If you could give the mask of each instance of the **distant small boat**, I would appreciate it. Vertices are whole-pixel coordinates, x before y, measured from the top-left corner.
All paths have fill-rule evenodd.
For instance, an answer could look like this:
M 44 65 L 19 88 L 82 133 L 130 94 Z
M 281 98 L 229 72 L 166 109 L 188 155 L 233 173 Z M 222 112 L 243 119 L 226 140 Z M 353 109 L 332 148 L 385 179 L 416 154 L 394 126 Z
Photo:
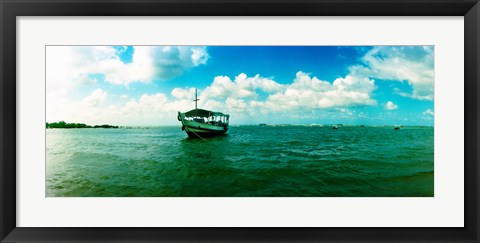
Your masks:
M 332 126 L 332 129 L 338 129 L 338 127 L 339 126 L 336 125 Z
M 177 119 L 182 123 L 182 129 L 186 132 L 189 137 L 194 138 L 198 138 L 211 137 L 216 136 L 223 135 L 227 132 L 229 123 L 229 115 L 224 113 L 206 110 L 197 108 L 197 101 L 199 100 L 197 97 L 197 90 L 195 90 L 195 109 L 189 111 L 184 113 L 178 111 L 178 115 Z
M 394 130 L 399 130 L 401 128 L 399 127 L 394 127 Z
M 398 129 L 405 127 L 402 125 L 395 125 L 394 128 L 394 130 L 400 130 Z
M 259 126 L 266 126 L 268 125 L 264 123 L 260 123 Z

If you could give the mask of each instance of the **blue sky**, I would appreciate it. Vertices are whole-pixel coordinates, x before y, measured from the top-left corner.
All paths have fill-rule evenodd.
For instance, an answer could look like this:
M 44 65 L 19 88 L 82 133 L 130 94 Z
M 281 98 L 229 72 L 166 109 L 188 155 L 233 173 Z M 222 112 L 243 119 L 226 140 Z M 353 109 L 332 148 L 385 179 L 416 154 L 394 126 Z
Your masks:
M 138 125 L 176 125 L 176 111 L 184 112 L 194 108 L 194 89 L 198 89 L 200 99 L 199 107 L 231 114 L 231 124 L 256 124 L 260 123 L 281 124 L 357 124 L 374 125 L 395 124 L 432 126 L 434 114 L 434 46 L 428 46 L 48 46 L 46 52 L 47 122 L 63 121 L 93 124 Z

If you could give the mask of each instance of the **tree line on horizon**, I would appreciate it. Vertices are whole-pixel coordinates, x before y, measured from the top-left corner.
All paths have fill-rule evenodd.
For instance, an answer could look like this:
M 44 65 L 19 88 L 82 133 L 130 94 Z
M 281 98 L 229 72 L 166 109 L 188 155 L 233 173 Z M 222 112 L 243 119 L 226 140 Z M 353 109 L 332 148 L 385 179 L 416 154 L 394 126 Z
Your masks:
M 87 125 L 83 123 L 67 123 L 64 121 L 59 121 L 61 122 L 46 123 L 46 127 L 47 129 L 50 128 L 118 128 L 118 126 L 108 125 L 109 124 L 98 125 L 90 126 L 92 125 Z

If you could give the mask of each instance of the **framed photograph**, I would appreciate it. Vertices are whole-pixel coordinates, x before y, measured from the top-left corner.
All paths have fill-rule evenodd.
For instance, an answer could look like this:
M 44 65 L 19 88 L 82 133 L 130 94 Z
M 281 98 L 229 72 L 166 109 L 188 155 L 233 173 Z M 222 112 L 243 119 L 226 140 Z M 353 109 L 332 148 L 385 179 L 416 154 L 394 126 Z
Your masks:
M 196 241 L 342 241 L 420 241 L 479 242 L 478 182 L 478 161 L 479 1 L 366 1 L 334 2 L 320 1 L 278 1 L 257 2 L 211 1 L 126 1 L 88 2 L 82 1 L 34 2 L 2 2 L 1 73 L 1 208 L 0 235 L 3 242 L 123 241 L 127 242 Z
M 188 45 L 122 46 L 50 46 L 45 47 L 46 67 L 46 189 L 46 197 L 381 197 L 434 197 L 434 46 L 427 45 L 391 46 L 192 46 Z

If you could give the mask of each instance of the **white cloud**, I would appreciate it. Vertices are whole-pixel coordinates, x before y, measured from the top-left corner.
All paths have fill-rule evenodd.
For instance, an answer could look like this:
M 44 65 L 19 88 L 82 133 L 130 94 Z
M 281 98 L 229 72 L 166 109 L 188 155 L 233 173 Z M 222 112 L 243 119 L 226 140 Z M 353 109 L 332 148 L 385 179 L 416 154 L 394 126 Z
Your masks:
M 104 102 L 107 97 L 107 92 L 106 92 L 99 88 L 99 89 L 94 90 L 92 93 L 83 100 L 84 103 L 89 105 L 90 106 L 97 106 L 103 102 Z
M 346 115 L 350 116 L 354 115 L 354 112 L 349 109 L 345 108 L 337 108 L 336 110 Z
M 97 82 L 98 81 L 94 78 L 90 78 L 87 74 L 81 74 L 81 75 L 74 79 L 73 82 L 79 84 L 79 85 L 83 85 L 96 84 Z
M 54 107 L 58 107 L 57 111 L 52 111 L 47 117 L 48 122 L 63 120 L 69 122 L 79 122 L 92 125 L 101 124 L 128 125 L 159 125 L 172 124 L 176 122 L 177 107 L 182 107 L 182 102 L 169 100 L 165 94 L 159 93 L 148 95 L 146 94 L 136 99 L 124 100 L 120 104 L 112 105 L 107 102 L 108 93 L 98 88 L 85 98 L 79 101 L 66 101 L 57 105 L 53 104 Z M 188 104 L 183 104 L 184 107 L 191 106 L 192 102 L 188 101 Z
M 133 82 L 151 82 L 156 79 L 166 79 L 171 78 L 199 65 L 205 64 L 208 59 L 208 53 L 206 47 L 185 46 L 173 47 L 163 47 L 141 46 L 134 47 L 134 50 L 131 63 L 123 63 L 120 59 L 119 54 L 126 51 L 126 47 L 118 49 L 108 46 L 47 46 L 46 51 L 46 86 L 47 118 L 56 121 L 64 119 L 62 113 L 69 114 L 72 108 L 80 105 L 79 101 L 74 101 L 71 97 L 79 88 L 86 87 L 93 88 L 98 82 L 95 75 L 104 75 L 105 81 L 117 85 L 127 85 Z M 99 105 L 102 97 L 106 97 L 106 93 L 101 93 L 98 89 L 94 96 L 85 99 L 89 105 Z
M 211 85 L 206 88 L 201 94 L 200 99 L 201 104 L 207 104 L 206 100 L 222 100 L 226 101 L 224 109 L 237 112 L 241 109 L 248 111 L 255 108 L 251 113 L 258 111 L 262 113 L 267 113 L 260 110 L 273 111 L 289 111 L 303 109 L 322 109 L 340 107 L 346 107 L 368 105 L 375 105 L 376 101 L 371 98 L 371 94 L 375 89 L 374 81 L 367 78 L 348 75 L 344 78 L 338 78 L 332 83 L 320 80 L 315 77 L 311 77 L 307 74 L 302 72 L 298 72 L 292 84 L 286 85 L 279 84 L 273 80 L 256 75 L 252 78 L 243 73 L 239 74 L 233 81 L 227 76 L 217 76 Z M 190 90 L 175 89 L 172 93 L 175 97 L 180 98 L 191 97 L 194 92 L 191 88 Z M 258 96 L 257 89 L 269 94 L 267 99 L 264 101 L 257 100 Z
M 105 75 L 105 81 L 118 85 L 127 85 L 132 82 L 150 82 L 156 79 L 163 80 L 175 77 L 192 68 L 206 63 L 209 57 L 206 47 L 184 46 L 167 47 L 161 46 L 135 46 L 131 63 L 123 63 L 118 55 L 126 50 L 125 48 L 118 50 L 109 46 L 48 46 L 47 51 L 47 84 L 52 87 L 63 86 L 72 82 L 79 77 L 91 74 L 101 74 Z
M 194 88 L 176 88 L 171 91 L 172 99 L 163 93 L 144 95 L 135 100 L 123 95 L 116 105 L 110 105 L 106 102 L 108 95 L 103 89 L 97 89 L 83 99 L 75 102 L 68 99 L 68 94 L 73 92 L 75 88 L 84 85 L 93 85 L 98 82 L 92 74 L 103 74 L 107 82 L 120 85 L 127 85 L 132 82 L 150 82 L 154 79 L 163 79 L 179 75 L 193 67 L 204 64 L 208 61 L 208 51 L 202 47 L 135 47 L 131 63 L 123 64 L 117 53 L 124 51 L 109 47 L 47 48 L 47 119 L 55 119 L 65 117 L 75 122 L 152 125 L 159 124 L 170 124 L 177 111 L 186 111 L 193 108 Z M 250 77 L 243 73 L 233 78 L 226 76 L 216 76 L 211 84 L 200 91 L 199 107 L 231 113 L 240 114 L 246 119 L 254 116 L 283 113 L 298 117 L 313 117 L 317 114 L 307 112 L 320 109 L 337 111 L 336 115 L 350 115 L 354 114 L 347 108 L 358 106 L 370 106 L 378 104 L 372 95 L 376 87 L 372 77 L 388 80 L 403 80 L 412 85 L 413 93 L 404 95 L 419 99 L 433 99 L 433 50 L 428 48 L 419 50 L 375 47 L 362 58 L 364 65 L 350 66 L 348 75 L 328 82 L 299 70 L 291 84 L 280 84 L 273 79 L 257 75 Z M 383 107 L 388 110 L 398 109 L 397 105 L 389 100 Z M 427 110 L 424 114 L 433 115 L 433 111 Z
M 398 109 L 398 105 L 397 105 L 390 101 L 388 101 L 385 105 L 385 109 L 388 110 L 394 110 Z
M 344 78 L 338 78 L 332 84 L 326 81 L 322 81 L 315 77 L 311 77 L 307 74 L 299 71 L 292 83 L 288 85 L 280 84 L 271 79 L 262 77 L 258 74 L 250 78 L 246 74 L 242 73 L 237 76 L 233 80 L 226 76 L 219 76 L 215 77 L 211 85 L 200 92 L 200 96 L 199 107 L 204 107 L 207 109 L 220 110 L 231 113 L 242 114 L 246 116 L 254 116 L 260 114 L 266 114 L 284 112 L 295 112 L 302 113 L 306 109 L 331 109 L 341 107 L 346 107 L 370 105 L 376 105 L 376 101 L 372 99 L 371 94 L 376 88 L 373 80 L 366 78 L 348 75 Z M 184 89 L 177 88 L 172 91 L 172 95 L 178 99 L 182 99 L 193 100 L 194 94 L 194 88 Z M 269 96 L 264 100 L 260 100 L 258 91 L 263 91 Z
M 249 113 L 247 104 L 244 100 L 240 99 L 231 98 L 227 98 L 225 102 L 226 105 L 228 110 L 231 111 L 232 111 L 237 114 L 248 113 Z
M 202 97 L 216 98 L 220 98 L 225 99 L 229 97 L 232 98 L 256 98 L 258 95 L 256 91 L 260 90 L 264 92 L 269 93 L 277 92 L 283 89 L 284 86 L 278 83 L 271 79 L 262 77 L 258 74 L 253 77 L 249 77 L 245 74 L 241 73 L 232 80 L 226 76 L 219 76 L 215 77 L 212 84 L 203 91 Z
M 150 52 L 154 69 L 155 69 L 154 78 L 163 80 L 175 77 L 192 68 L 206 63 L 209 57 L 206 47 L 184 46 L 169 46 L 167 47 L 150 47 Z
M 197 66 L 202 64 L 206 64 L 209 57 L 208 52 L 207 54 L 206 48 L 195 48 L 193 49 L 192 50 L 191 59 L 194 66 Z
M 143 59 L 143 61 L 139 63 L 138 62 L 134 62 L 126 64 L 119 59 L 110 59 L 108 60 L 104 60 L 98 63 L 92 65 L 92 66 L 89 70 L 90 73 L 99 73 L 105 75 L 105 81 L 117 85 L 127 85 L 133 82 L 145 82 L 143 83 L 151 82 L 154 76 L 154 68 L 146 61 L 149 59 Z
M 167 46 L 136 46 L 134 49 L 132 62 L 124 64 L 117 55 L 113 58 L 99 60 L 99 62 L 94 65 L 90 71 L 96 73 L 101 73 L 105 75 L 105 81 L 119 85 L 127 85 L 132 82 L 150 82 L 156 79 L 163 80 L 169 79 L 180 75 L 184 72 L 192 68 L 206 63 L 208 59 L 208 55 L 206 47 L 176 46 L 175 47 Z
M 314 110 L 321 109 L 333 109 L 345 115 L 352 115 L 353 113 L 346 108 L 351 107 L 376 105 L 376 101 L 371 97 L 372 93 L 376 88 L 373 80 L 367 78 L 349 75 L 344 78 L 338 78 L 332 83 L 320 80 L 303 72 L 298 72 L 295 78 L 291 84 L 280 84 L 271 79 L 263 78 L 258 75 L 250 77 L 242 73 L 232 81 L 229 77 L 223 76 L 216 77 L 210 86 L 206 87 L 200 94 L 199 107 L 203 107 L 207 109 L 218 110 L 235 114 L 238 119 L 248 123 L 248 119 L 262 116 L 266 116 L 270 114 L 301 117 L 316 117 Z M 175 89 L 171 94 L 178 98 L 187 98 L 191 104 L 194 93 L 194 89 Z M 265 100 L 259 100 L 258 89 L 269 94 Z
M 376 101 L 371 98 L 371 94 L 375 88 L 374 81 L 367 78 L 351 76 L 336 79 L 333 83 L 326 82 L 299 71 L 292 83 L 288 85 L 282 85 L 271 79 L 257 75 L 250 77 L 242 73 L 233 80 L 225 76 L 217 76 L 210 85 L 199 92 L 198 108 L 220 111 L 232 114 L 236 117 L 235 121 L 239 123 L 250 123 L 251 119 L 274 113 L 282 118 L 295 117 L 299 120 L 318 116 L 313 110 L 320 109 L 332 109 L 343 116 L 350 116 L 354 113 L 346 108 L 354 106 L 375 105 Z M 145 94 L 136 99 L 119 99 L 117 105 L 110 105 L 107 101 L 108 93 L 101 89 L 97 89 L 79 102 L 66 102 L 58 111 L 59 116 L 47 115 L 47 121 L 53 121 L 62 120 L 92 124 L 141 125 L 153 125 L 176 124 L 176 117 L 177 111 L 187 111 L 194 108 L 195 88 L 176 88 L 171 91 L 172 99 L 163 93 Z M 266 100 L 260 100 L 257 91 L 264 91 L 267 96 Z
M 174 88 L 171 93 L 172 95 L 173 96 L 178 99 L 192 99 L 194 98 L 195 90 L 194 88 L 186 89 L 178 88 Z
M 96 61 L 95 53 L 101 56 L 108 56 L 110 52 L 100 47 L 97 51 L 93 47 L 86 50 L 90 51 L 84 52 L 85 48 L 81 47 L 76 48 L 65 46 L 46 46 L 46 87 L 47 95 L 55 93 L 55 95 L 65 95 L 79 85 L 83 85 L 91 83 L 87 74 L 88 66 L 92 63 Z
M 357 106 L 371 105 L 375 105 L 376 101 L 372 99 L 371 95 L 375 88 L 374 81 L 367 78 L 348 75 L 344 78 L 337 78 L 332 84 L 326 81 L 322 81 L 315 77 L 311 78 L 308 74 L 301 72 L 297 72 L 296 77 L 291 85 L 287 85 L 284 92 L 279 92 L 268 97 L 267 101 L 262 104 L 260 103 L 254 104 L 257 106 L 263 106 L 269 110 L 278 111 L 282 111 L 306 109 L 322 109 Z
M 362 75 L 379 79 L 407 82 L 412 86 L 413 90 L 411 94 L 403 93 L 398 94 L 410 97 L 415 99 L 426 100 L 433 100 L 434 90 L 434 48 L 430 46 L 377 46 L 365 54 L 365 56 L 361 59 L 366 68 L 357 67 Z
M 62 120 L 68 122 L 79 122 L 88 123 L 92 122 L 96 124 L 95 121 L 103 122 L 103 116 L 108 113 L 105 110 L 106 102 L 108 95 L 108 93 L 101 89 L 96 89 L 83 99 L 77 101 L 73 101 L 59 96 L 59 99 L 53 99 L 47 103 L 47 122 L 56 122 Z
M 111 47 L 47 47 L 47 121 L 66 120 L 72 122 L 83 122 L 91 124 L 148 125 L 176 124 L 176 111 L 188 111 L 194 107 L 195 87 L 175 87 L 170 93 L 173 99 L 164 93 L 147 94 L 135 99 L 122 95 L 114 105 L 108 102 L 109 96 L 103 89 L 96 89 L 86 97 L 75 101 L 69 99 L 70 95 L 80 86 L 94 87 L 98 82 L 96 74 L 103 74 L 107 82 L 118 85 L 127 85 L 133 82 L 150 82 L 155 79 L 167 79 L 181 74 L 196 66 L 206 64 L 209 58 L 207 49 L 203 47 L 157 47 L 144 46 L 135 48 L 131 63 L 123 63 L 118 56 L 119 52 L 125 52 L 125 48 L 118 50 Z M 287 117 L 323 119 L 316 110 L 335 111 L 329 114 L 333 117 L 351 116 L 355 113 L 348 108 L 359 106 L 372 106 L 378 104 L 372 95 L 376 88 L 374 78 L 378 79 L 408 82 L 412 87 L 412 93 L 407 93 L 396 90 L 397 94 L 417 99 L 433 100 L 433 48 L 411 47 L 373 47 L 361 60 L 363 64 L 350 67 L 348 74 L 331 82 L 321 80 L 310 74 L 299 71 L 291 84 L 280 84 L 272 78 L 263 77 L 258 74 L 250 77 L 243 73 L 233 78 L 226 76 L 218 76 L 213 79 L 211 84 L 199 91 L 199 107 L 234 114 L 239 122 L 247 123 L 250 118 L 273 114 L 280 119 Z M 399 107 L 389 100 L 383 107 L 387 110 L 393 110 Z M 433 110 L 424 111 L 423 115 L 434 116 Z
M 430 109 L 428 109 L 424 112 L 422 113 L 425 115 L 427 115 L 434 116 L 434 112 Z

